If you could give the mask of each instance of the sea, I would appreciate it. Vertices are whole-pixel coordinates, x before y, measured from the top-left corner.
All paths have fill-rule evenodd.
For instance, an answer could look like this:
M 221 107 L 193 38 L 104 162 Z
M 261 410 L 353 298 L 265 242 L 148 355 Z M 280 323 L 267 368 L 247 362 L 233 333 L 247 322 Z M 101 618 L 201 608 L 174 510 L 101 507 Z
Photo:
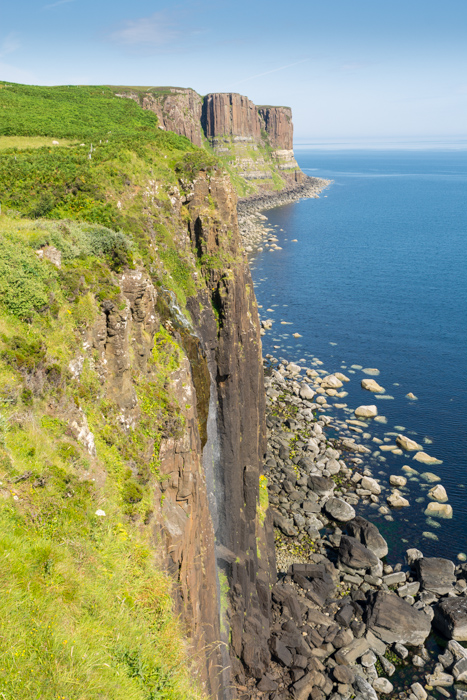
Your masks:
M 265 249 L 252 255 L 250 261 L 261 318 L 274 318 L 272 329 L 263 336 L 263 357 L 267 353 L 317 369 L 342 372 L 351 380 L 343 386 L 346 396 L 329 401 L 347 406 L 327 411 L 342 420 L 353 418 L 352 411 L 359 405 L 377 404 L 379 420 L 370 420 L 357 439 L 372 450 L 363 460 L 383 486 L 380 506 L 390 493 L 389 476 L 393 474 L 409 476 L 401 492 L 411 505 L 382 515 L 376 506 L 359 506 L 359 513 L 372 520 L 390 543 L 389 563 L 401 562 L 407 547 L 417 547 L 426 555 L 462 560 L 467 551 L 467 149 L 463 146 L 425 146 L 358 147 L 354 144 L 341 143 L 329 145 L 303 145 L 294 150 L 298 163 L 307 175 L 333 180 L 317 199 L 306 199 L 263 212 L 278 239 L 279 250 Z M 438 463 L 426 466 L 413 459 L 415 452 L 396 453 L 381 450 L 381 444 L 394 445 L 398 432 L 414 440 Z M 437 482 L 445 487 L 454 514 L 448 519 L 425 515 L 431 489 Z M 386 391 L 378 397 L 360 387 L 362 378 L 373 377 Z M 416 471 L 408 475 L 405 466 Z M 411 392 L 417 399 L 406 398 Z

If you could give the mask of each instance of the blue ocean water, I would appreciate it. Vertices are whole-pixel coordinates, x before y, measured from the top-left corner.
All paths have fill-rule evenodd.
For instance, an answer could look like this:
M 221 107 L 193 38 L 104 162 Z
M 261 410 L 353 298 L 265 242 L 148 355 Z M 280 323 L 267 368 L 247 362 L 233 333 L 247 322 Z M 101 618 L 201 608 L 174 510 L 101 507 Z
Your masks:
M 392 512 L 393 522 L 371 509 L 367 513 L 389 539 L 394 560 L 409 546 L 418 546 L 425 554 L 454 557 L 467 548 L 467 151 L 428 150 L 320 150 L 298 149 L 295 153 L 300 166 L 309 175 L 334 180 L 318 199 L 304 200 L 265 212 L 279 239 L 282 250 L 258 252 L 251 261 L 261 317 L 276 319 L 272 329 L 263 338 L 263 351 L 292 360 L 319 358 L 327 371 L 343 371 L 352 380 L 343 387 L 349 394 L 343 401 L 352 409 L 362 404 L 375 404 L 387 423 L 370 422 L 370 435 L 393 442 L 395 433 L 401 432 L 420 443 L 426 452 L 443 463 L 428 467 L 413 460 L 413 452 L 398 456 L 386 451 L 367 460 L 373 472 L 387 487 L 389 474 L 403 474 L 403 464 L 422 472 L 436 473 L 447 491 L 454 514 L 452 520 L 425 518 L 428 484 L 421 477 L 413 477 L 403 491 L 411 507 Z M 368 375 L 351 365 L 380 370 L 375 378 L 392 398 L 378 399 L 360 387 L 360 380 Z M 342 409 L 332 409 L 342 419 L 351 416 Z M 375 451 L 379 446 L 370 439 L 362 441 Z M 416 402 L 405 398 L 408 391 L 416 395 Z M 303 337 L 292 338 L 295 331 Z

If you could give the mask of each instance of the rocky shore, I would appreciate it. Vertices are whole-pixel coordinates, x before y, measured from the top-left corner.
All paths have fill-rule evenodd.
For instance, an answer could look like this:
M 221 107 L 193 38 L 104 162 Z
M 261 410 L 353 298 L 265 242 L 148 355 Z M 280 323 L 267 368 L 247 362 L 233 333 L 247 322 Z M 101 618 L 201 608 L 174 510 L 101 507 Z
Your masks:
M 256 249 L 262 250 L 261 245 L 273 230 L 265 225 L 266 218 L 261 212 L 275 207 L 297 201 L 304 198 L 317 198 L 322 191 L 329 185 L 331 181 L 318 178 L 308 177 L 302 182 L 277 192 L 264 192 L 247 198 L 239 199 L 237 207 L 239 226 L 244 248 L 249 253 Z
M 436 557 L 423 557 L 423 552 L 408 545 L 404 560 L 388 564 L 388 545 L 375 524 L 358 513 L 372 508 L 389 521 L 393 512 L 410 505 L 403 493 L 407 478 L 394 473 L 389 479 L 390 489 L 375 476 L 371 449 L 360 440 L 371 440 L 371 422 L 377 414 L 376 406 L 358 406 L 344 421 L 332 414 L 331 400 L 338 401 L 348 377 L 341 373 L 327 374 L 323 369 L 267 355 L 265 359 L 265 383 L 268 439 L 263 488 L 267 488 L 270 509 L 274 523 L 278 579 L 272 590 L 271 663 L 266 673 L 250 679 L 239 689 L 239 698 L 267 698 L 271 700 L 346 700 L 353 697 L 362 700 L 397 697 L 401 700 L 436 700 L 443 697 L 467 700 L 467 564 Z M 257 203 L 240 204 L 240 222 L 247 251 L 265 244 L 274 251 L 277 239 L 259 211 L 268 207 L 259 197 Z M 387 447 L 396 452 L 419 450 L 418 462 L 431 463 L 418 444 L 401 434 Z M 442 491 L 431 492 L 444 487 L 432 485 L 428 509 L 450 508 Z M 385 391 L 372 379 L 362 379 L 362 387 L 370 392 Z M 315 196 L 329 183 L 320 180 L 311 196 Z M 273 322 L 262 321 L 264 335 Z
M 385 562 L 389 547 L 375 525 L 357 514 L 359 502 L 378 504 L 382 488 L 364 463 L 368 449 L 349 436 L 328 437 L 330 429 L 337 427 L 330 416 L 324 414 L 326 402 L 315 390 L 323 383 L 315 384 L 317 371 L 268 356 L 266 360 L 266 379 L 268 447 L 265 469 L 270 506 L 275 525 L 278 580 L 272 591 L 273 622 L 270 646 L 273 662 L 265 675 L 245 688 L 245 697 L 304 700 L 343 700 L 354 697 L 369 700 L 385 697 L 416 700 L 444 697 L 467 700 L 467 650 L 461 643 L 467 640 L 467 565 L 440 558 L 424 557 L 421 551 L 409 547 L 404 561 L 392 566 Z M 438 641 L 428 644 L 435 632 Z

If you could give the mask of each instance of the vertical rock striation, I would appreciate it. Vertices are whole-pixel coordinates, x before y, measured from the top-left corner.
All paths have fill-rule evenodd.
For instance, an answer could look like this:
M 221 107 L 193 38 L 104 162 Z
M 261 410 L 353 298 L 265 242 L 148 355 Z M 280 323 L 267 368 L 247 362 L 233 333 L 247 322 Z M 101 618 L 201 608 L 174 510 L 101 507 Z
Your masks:
M 293 135 L 292 112 L 289 107 L 279 107 L 259 106 L 257 109 L 270 143 L 271 147 L 275 150 L 293 150 Z
M 261 124 L 256 106 L 246 97 L 236 93 L 211 93 L 204 98 L 202 117 L 202 126 L 207 139 L 212 140 L 224 136 L 232 136 L 236 140 L 261 141 Z

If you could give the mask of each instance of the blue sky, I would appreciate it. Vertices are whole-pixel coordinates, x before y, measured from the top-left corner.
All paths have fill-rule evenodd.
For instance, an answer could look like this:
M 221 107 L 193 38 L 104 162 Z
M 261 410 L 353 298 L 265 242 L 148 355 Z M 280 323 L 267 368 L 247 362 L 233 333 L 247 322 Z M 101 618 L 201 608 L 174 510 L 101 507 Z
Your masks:
M 139 0 L 130 3 L 119 0 L 23 0 L 19 3 L 3 2 L 0 12 L 0 79 L 35 84 L 189 85 L 202 94 L 218 91 L 233 91 L 248 95 L 257 104 L 287 104 L 293 108 L 296 139 L 349 137 L 353 138 L 455 136 L 467 134 L 467 2 L 463 0 L 394 0 L 390 3 L 367 0 L 296 1 L 258 0 L 217 1 L 181 0 L 173 3 Z

